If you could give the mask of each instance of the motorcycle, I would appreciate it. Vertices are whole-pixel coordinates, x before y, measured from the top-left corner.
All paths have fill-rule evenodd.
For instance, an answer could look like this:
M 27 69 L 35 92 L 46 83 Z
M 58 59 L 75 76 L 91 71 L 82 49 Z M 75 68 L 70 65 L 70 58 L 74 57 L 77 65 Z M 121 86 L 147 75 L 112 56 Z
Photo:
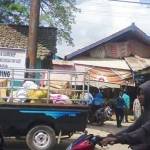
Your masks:
M 96 112 L 95 109 L 96 109 L 95 107 L 93 112 L 93 108 L 90 109 L 92 110 L 90 110 L 88 119 L 89 123 L 94 123 L 94 122 L 98 124 L 99 125 L 103 125 L 105 121 L 110 120 L 111 120 L 112 114 L 112 109 L 108 106 L 104 106 L 100 108 L 97 108 Z
M 104 138 L 99 136 L 95 136 L 92 134 L 86 135 L 88 134 L 84 134 L 82 135 L 72 143 L 68 146 L 66 150 L 94 150 L 97 143 L 98 144 L 101 146 L 100 143 L 100 141 Z

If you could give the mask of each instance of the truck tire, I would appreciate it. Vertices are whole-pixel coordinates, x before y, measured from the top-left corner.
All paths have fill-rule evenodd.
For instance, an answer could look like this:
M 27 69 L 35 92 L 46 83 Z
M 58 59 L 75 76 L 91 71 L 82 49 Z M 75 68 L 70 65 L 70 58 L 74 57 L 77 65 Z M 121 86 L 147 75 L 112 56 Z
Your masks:
M 44 125 L 38 125 L 30 129 L 26 136 L 26 142 L 28 146 L 31 150 L 52 150 L 56 143 L 55 133 L 53 129 L 51 127 Z

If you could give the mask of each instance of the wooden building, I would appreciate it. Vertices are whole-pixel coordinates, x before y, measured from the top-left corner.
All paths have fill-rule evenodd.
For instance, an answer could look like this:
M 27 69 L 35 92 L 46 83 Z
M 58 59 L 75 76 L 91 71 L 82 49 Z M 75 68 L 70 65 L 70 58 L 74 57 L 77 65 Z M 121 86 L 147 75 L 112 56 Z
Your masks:
M 110 36 L 105 38 L 85 47 L 74 52 L 66 56 L 65 59 L 74 61 L 77 65 L 89 67 L 90 72 L 92 68 L 92 76 L 95 76 L 95 80 L 98 81 L 103 78 L 103 81 L 106 82 L 118 84 L 123 85 L 133 85 L 134 79 L 133 81 L 135 75 L 142 70 L 150 67 L 150 37 L 147 35 L 134 24 L 132 24 L 132 25 Z M 114 73 L 116 77 L 119 76 L 119 78 L 114 79 Z M 140 67 L 136 67 L 136 69 L 135 70 L 135 64 Z M 145 72 L 145 74 L 150 74 L 147 72 Z

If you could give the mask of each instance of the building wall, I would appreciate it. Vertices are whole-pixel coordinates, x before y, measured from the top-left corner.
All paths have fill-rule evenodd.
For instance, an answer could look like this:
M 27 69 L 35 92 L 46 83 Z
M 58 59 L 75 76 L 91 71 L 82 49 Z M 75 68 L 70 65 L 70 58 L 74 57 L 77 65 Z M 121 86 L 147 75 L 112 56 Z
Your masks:
M 95 58 L 120 58 L 127 57 L 133 55 L 137 55 L 141 57 L 148 58 L 150 57 L 150 46 L 147 45 L 142 43 L 142 42 L 135 40 L 127 40 L 129 41 L 122 42 L 108 43 L 100 47 L 97 47 L 89 52 L 89 56 Z
M 150 44 L 149 46 L 142 43 L 136 40 L 132 40 L 131 43 L 132 43 L 133 51 L 132 50 L 133 55 L 137 55 L 141 57 L 148 58 L 150 58 Z
M 70 71 L 75 71 L 75 70 L 74 66 L 60 65 L 58 65 L 54 64 L 53 66 L 53 70 L 58 70 L 67 71 L 65 72 Z

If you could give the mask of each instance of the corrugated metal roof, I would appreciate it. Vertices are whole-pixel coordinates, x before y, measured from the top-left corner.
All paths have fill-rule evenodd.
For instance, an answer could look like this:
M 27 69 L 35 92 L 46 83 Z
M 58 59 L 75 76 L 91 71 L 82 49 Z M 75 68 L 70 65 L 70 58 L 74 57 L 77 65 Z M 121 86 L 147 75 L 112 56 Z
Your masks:
M 121 59 L 123 60 L 117 59 L 102 59 L 100 60 L 83 60 L 85 61 L 78 60 L 72 61 L 76 64 L 84 65 L 93 66 L 100 67 L 113 68 L 126 70 L 130 70 L 130 69 L 125 60 Z
M 65 56 L 66 59 L 69 60 L 73 59 L 80 55 L 85 53 L 93 49 L 94 48 L 104 44 L 108 42 L 112 42 L 111 41 L 120 39 L 125 35 L 126 37 L 126 34 L 131 35 L 128 33 L 130 33 L 135 36 L 137 37 L 135 38 L 137 38 L 145 43 L 150 45 L 150 37 L 146 34 L 133 23 L 133 24 L 126 28 L 109 36 L 92 44 L 78 50 L 70 54 Z
M 138 56 L 134 56 L 136 57 L 126 57 L 125 60 L 133 71 L 136 72 L 144 69 L 150 67 L 150 59 L 146 58 L 142 58 Z

